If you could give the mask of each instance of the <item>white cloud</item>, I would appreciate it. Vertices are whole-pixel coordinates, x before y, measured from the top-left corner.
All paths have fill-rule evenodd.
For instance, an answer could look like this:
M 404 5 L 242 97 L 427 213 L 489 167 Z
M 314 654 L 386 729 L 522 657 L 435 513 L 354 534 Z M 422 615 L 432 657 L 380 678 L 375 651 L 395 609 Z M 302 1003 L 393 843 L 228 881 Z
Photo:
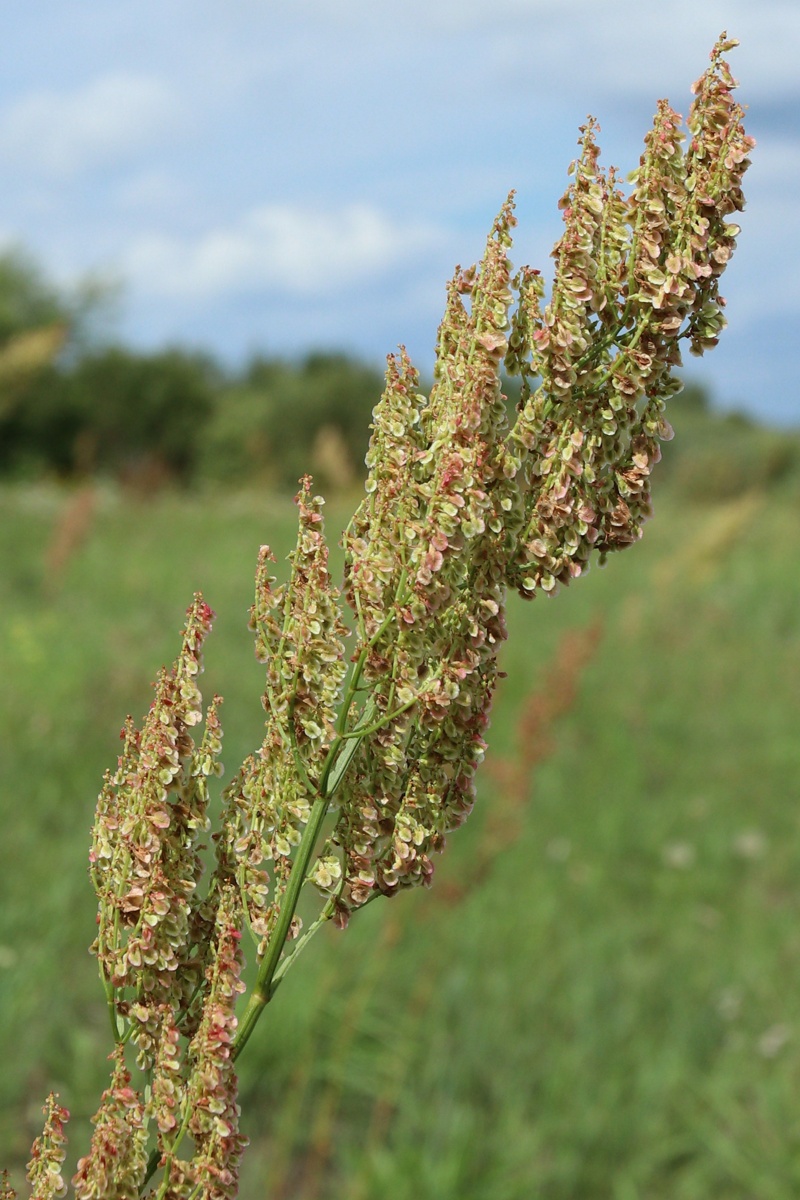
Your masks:
M 322 296 L 355 283 L 364 282 L 441 246 L 443 232 L 428 224 L 396 222 L 368 204 L 350 204 L 336 211 L 309 210 L 287 205 L 264 205 L 249 211 L 230 227 L 212 229 L 193 240 L 156 234 L 143 235 L 133 242 L 121 265 L 127 277 L 145 293 L 178 298 L 212 298 L 254 288 L 270 288 L 297 296 Z
M 151 170 L 147 169 L 124 179 L 116 191 L 116 198 L 121 207 L 132 212 L 156 212 L 161 216 L 182 206 L 187 206 L 190 201 L 190 192 L 178 179 L 164 171 L 156 169 Z
M 786 7 L 777 0 L 763 0 L 757 11 L 749 3 L 709 0 L 698 6 L 695 0 L 674 0 L 668 5 L 643 7 L 640 0 L 623 0 L 612 7 L 587 0 L 574 0 L 555 12 L 553 6 L 523 32 L 500 22 L 488 41 L 497 76 L 522 79 L 528 91 L 568 96 L 574 89 L 623 101 L 633 96 L 655 99 L 666 91 L 679 110 L 685 111 L 689 102 L 689 85 L 707 67 L 707 54 L 724 29 L 741 44 L 728 55 L 735 76 L 742 81 L 742 98 L 746 101 L 780 99 L 798 92 L 797 47 L 800 42 L 800 6 Z
M 358 46 L 376 34 L 385 42 L 387 33 L 396 41 L 406 36 L 418 41 L 432 37 L 481 36 L 481 55 L 443 62 L 442 71 L 449 75 L 457 66 L 466 81 L 494 58 L 498 66 L 498 83 L 506 82 L 510 95 L 520 82 L 527 91 L 568 95 L 575 85 L 622 98 L 634 94 L 651 95 L 664 79 L 675 89 L 674 102 L 706 65 L 705 55 L 723 29 L 742 43 L 731 57 L 734 71 L 746 84 L 747 99 L 760 99 L 798 92 L 797 48 L 800 43 L 800 6 L 793 0 L 704 0 L 676 0 L 660 5 L 634 0 L 619 0 L 603 4 L 595 0 L 422 0 L 406 0 L 402 7 L 388 0 L 294 0 L 292 20 L 317 29 L 342 29 Z
M 176 113 L 173 99 L 167 86 L 156 78 L 123 72 L 102 75 L 73 92 L 42 90 L 23 96 L 0 114 L 0 157 L 15 168 L 60 177 L 72 175 L 84 169 L 108 164 L 146 146 L 173 125 Z
M 268 326 L 276 344 L 341 340 L 371 350 L 399 338 L 430 347 L 444 281 L 454 263 L 479 257 L 487 224 L 509 185 L 518 185 L 520 218 L 514 262 L 529 261 L 551 275 L 547 254 L 561 227 L 554 207 L 583 115 L 591 110 L 602 121 L 604 161 L 633 166 L 657 96 L 667 96 L 686 114 L 691 81 L 704 69 L 712 43 L 724 28 L 742 44 L 730 57 L 758 144 L 745 188 L 749 200 L 740 247 L 724 286 L 730 300 L 731 333 L 709 364 L 713 374 L 734 341 L 744 389 L 760 390 L 765 345 L 753 331 L 760 316 L 795 313 L 800 125 L 798 121 L 800 4 L 789 0 L 674 0 L 662 5 L 630 0 L 326 0 L 297 0 L 277 6 L 254 0 L 112 0 L 59 0 L 45 40 L 33 5 L 21 6 L 4 46 L 19 68 L 0 79 L 0 163 L 6 170 L 2 222 L 54 269 L 80 272 L 110 266 L 130 280 L 131 323 L 154 344 L 165 337 L 203 339 L 225 354 Z M 788 337 L 769 350 L 770 365 L 794 388 L 794 345 Z

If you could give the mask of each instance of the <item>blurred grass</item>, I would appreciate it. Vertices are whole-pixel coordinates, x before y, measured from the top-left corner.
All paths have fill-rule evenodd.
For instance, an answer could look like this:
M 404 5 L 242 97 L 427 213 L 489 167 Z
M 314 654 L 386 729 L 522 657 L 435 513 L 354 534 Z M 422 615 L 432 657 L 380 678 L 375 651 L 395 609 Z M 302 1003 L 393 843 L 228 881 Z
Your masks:
M 796 686 L 800 668 L 800 495 L 788 486 L 699 502 L 663 489 L 642 543 L 553 600 L 512 604 L 505 668 L 475 817 L 451 839 L 431 892 L 372 906 L 343 934 L 326 930 L 287 979 L 247 1052 L 242 1074 L 243 1123 L 252 1140 L 241 1187 L 244 1200 L 373 1200 L 601 1200 L 788 1200 L 800 1192 L 800 825 L 795 801 L 800 773 Z M 71 498 L 51 487 L 0 489 L 0 806 L 3 834 L 0 844 L 0 1163 L 23 1166 L 51 1086 L 73 1111 L 72 1160 L 86 1147 L 87 1122 L 106 1080 L 106 1018 L 94 962 L 88 955 L 95 909 L 85 867 L 93 806 L 103 769 L 116 760 L 118 730 L 127 712 L 141 719 L 157 667 L 173 658 L 185 607 L 198 587 L 220 615 L 207 649 L 205 691 L 222 691 L 227 773 L 261 737 L 260 676 L 246 627 L 256 549 L 266 539 L 281 559 L 295 538 L 292 504 L 256 495 L 160 495 L 147 504 L 102 489 L 69 557 L 52 556 Z M 517 734 L 529 699 L 555 687 L 565 636 L 592 628 L 592 647 L 568 709 L 553 717 L 520 815 Z M 513 816 L 502 852 L 487 860 L 486 846 L 502 814 Z M 334 540 L 351 507 L 329 505 L 328 530 Z

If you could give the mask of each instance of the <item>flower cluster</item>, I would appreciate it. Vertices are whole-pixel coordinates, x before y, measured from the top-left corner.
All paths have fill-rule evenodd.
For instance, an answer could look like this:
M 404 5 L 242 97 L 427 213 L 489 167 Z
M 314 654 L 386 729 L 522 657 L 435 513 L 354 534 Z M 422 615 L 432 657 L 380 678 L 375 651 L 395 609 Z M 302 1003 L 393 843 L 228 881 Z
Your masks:
M 686 229 L 685 243 L 681 247 L 699 284 L 695 293 L 689 325 L 690 348 L 696 355 L 716 345 L 726 322 L 722 312 L 724 301 L 718 290 L 719 279 L 733 253 L 740 227 L 726 218 L 744 208 L 742 181 L 755 140 L 743 131 L 744 110 L 732 97 L 737 83 L 722 55 L 739 43 L 723 35 L 711 54 L 712 67 L 692 86 L 696 97 L 689 112 L 688 124 L 692 137 L 687 157 L 687 188 L 691 199 L 683 225 Z
M 376 895 L 393 893 L 400 887 L 432 880 L 431 852 L 443 848 L 446 831 L 458 825 L 472 806 L 472 778 L 484 751 L 483 735 L 496 676 L 496 653 L 505 635 L 503 563 L 516 466 L 505 445 L 507 418 L 497 372 L 508 345 L 512 296 L 508 251 L 515 220 L 510 196 L 494 223 L 480 267 L 454 274 L 439 335 L 434 388 L 427 403 L 417 392 L 418 378 L 403 351 L 399 362 L 390 360 L 386 390 L 377 411 L 368 460 L 367 497 L 346 539 L 346 595 L 357 615 L 376 729 L 364 739 L 352 773 L 334 839 L 345 855 L 344 875 L 337 891 L 339 921 Z
M 593 551 L 603 554 L 635 543 L 650 512 L 650 471 L 660 457 L 659 440 L 672 436 L 663 414 L 667 399 L 681 387 L 672 374 L 681 361 L 680 340 L 686 339 L 695 353 L 714 345 L 723 321 L 717 281 L 731 255 L 738 227 L 727 223 L 727 214 L 742 207 L 741 180 L 754 140 L 743 133 L 743 111 L 732 99 L 733 80 L 722 53 L 734 44 L 723 35 L 712 54 L 711 67 L 698 83 L 689 121 L 692 140 L 685 155 L 679 115 L 664 101 L 659 104 L 628 202 L 624 202 L 613 171 L 605 174 L 599 169 L 594 120 L 582 130 L 581 155 L 573 167 L 573 181 L 563 200 L 565 230 L 554 252 L 557 264 L 552 299 L 543 311 L 541 278 L 525 269 L 519 276 L 520 300 L 506 365 L 523 373 L 525 403 L 510 438 L 523 465 L 524 525 L 508 570 L 508 582 L 526 597 L 540 589 L 551 594 L 586 570 Z
M 235 873 L 245 901 L 249 929 L 260 939 L 262 951 L 277 918 L 281 900 L 291 869 L 291 856 L 300 841 L 321 782 L 327 753 L 335 735 L 336 707 L 346 669 L 343 638 L 346 632 L 328 570 L 328 548 L 323 534 L 322 499 L 311 495 L 311 480 L 306 478 L 296 500 L 299 510 L 299 532 L 288 585 L 276 588 L 268 566 L 273 559 L 269 547 L 261 547 L 256 583 L 256 600 L 251 612 L 251 625 L 256 635 L 256 655 L 268 668 L 263 702 L 267 717 L 265 738 L 259 751 L 248 759 L 225 794 L 225 830 L 218 843 L 222 873 Z M 273 881 L 263 864 L 272 863 Z
M 192 1184 L 206 1200 L 232 1200 L 238 1193 L 239 1161 L 248 1141 L 239 1131 L 238 1085 L 233 1058 L 233 1040 L 237 1025 L 235 1005 L 245 986 L 241 978 L 242 959 L 240 947 L 242 914 L 240 898 L 234 888 L 223 888 L 217 913 L 213 959 L 207 971 L 208 990 L 199 1027 L 189 1046 L 188 1054 L 190 1071 L 185 1100 L 190 1114 L 188 1125 L 195 1147 L 191 1170 Z
M 34 1141 L 26 1176 L 31 1186 L 31 1200 L 53 1200 L 66 1194 L 67 1187 L 61 1173 L 63 1163 L 66 1153 L 67 1140 L 63 1129 L 69 1118 L 69 1112 L 59 1104 L 57 1096 L 51 1093 L 44 1106 L 45 1122 L 42 1134 Z
M 109 1087 L 103 1094 L 99 1110 L 93 1119 L 94 1130 L 88 1155 L 80 1159 L 72 1184 L 76 1200 L 105 1200 L 112 1195 L 119 1200 L 137 1200 L 147 1165 L 147 1129 L 144 1104 L 139 1094 L 131 1085 L 131 1076 L 125 1065 L 123 1046 L 119 1045 L 113 1054 L 115 1065 Z
M 505 588 L 513 585 L 524 597 L 554 592 L 585 572 L 592 556 L 633 545 L 650 510 L 650 473 L 671 430 L 663 415 L 666 400 L 681 386 L 673 379 L 683 337 L 696 350 L 712 344 L 722 302 L 716 287 L 738 231 L 724 217 L 741 203 L 741 179 L 753 141 L 742 132 L 742 109 L 731 100 L 732 78 L 721 54 L 733 44 L 723 36 L 699 85 L 690 117 L 691 145 L 685 155 L 679 115 L 661 101 L 627 200 L 614 170 L 601 170 L 594 118 L 581 129 L 580 150 L 563 200 L 564 232 L 554 251 L 556 272 L 549 304 L 540 274 L 524 267 L 512 281 L 508 253 L 514 221 L 511 197 L 500 211 L 480 267 L 455 272 L 439 336 L 434 389 L 427 404 L 419 394 L 417 375 L 404 352 L 389 364 L 385 392 L 375 413 L 366 498 L 346 535 L 346 597 L 356 613 L 371 707 L 333 840 L 344 853 L 342 880 L 327 866 L 322 875 L 336 895 L 338 920 L 379 894 L 431 878 L 430 851 L 443 847 L 445 834 L 467 815 L 497 674 L 497 649 L 504 638 Z M 523 401 L 516 423 L 509 433 L 497 375 L 500 362 L 523 375 Z
M 172 671 L 160 673 L 153 702 L 140 733 L 129 719 L 123 732 L 123 750 L 115 775 L 108 774 L 98 801 L 90 858 L 92 876 L 99 899 L 98 935 L 92 949 L 97 955 L 110 999 L 118 1014 L 134 1021 L 133 1039 L 139 1046 L 142 1064 L 151 1061 L 165 1016 L 183 1013 L 197 981 L 197 964 L 191 964 L 196 889 L 202 869 L 199 838 L 208 829 L 206 775 L 216 773 L 220 742 L 216 703 L 210 711 L 206 736 L 198 749 L 189 731 L 202 721 L 202 700 L 196 681 L 202 666 L 202 645 L 212 625 L 213 613 L 198 594 L 188 612 L 181 651 Z

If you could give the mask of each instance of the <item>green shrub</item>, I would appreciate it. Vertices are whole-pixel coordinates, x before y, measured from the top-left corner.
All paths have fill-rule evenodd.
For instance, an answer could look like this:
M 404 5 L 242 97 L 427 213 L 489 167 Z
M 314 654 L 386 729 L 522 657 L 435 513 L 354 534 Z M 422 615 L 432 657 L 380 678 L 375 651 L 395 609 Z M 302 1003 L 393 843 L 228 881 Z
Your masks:
M 220 393 L 202 450 L 199 466 L 200 474 L 220 482 L 235 482 L 248 479 L 294 490 L 298 479 L 310 465 L 314 447 L 323 430 L 335 430 L 351 473 L 360 473 L 367 447 L 369 422 L 383 386 L 381 375 L 373 368 L 341 354 L 313 353 L 297 364 L 279 360 L 255 359 L 238 382 Z M 314 471 L 323 486 L 337 483 L 322 466 Z

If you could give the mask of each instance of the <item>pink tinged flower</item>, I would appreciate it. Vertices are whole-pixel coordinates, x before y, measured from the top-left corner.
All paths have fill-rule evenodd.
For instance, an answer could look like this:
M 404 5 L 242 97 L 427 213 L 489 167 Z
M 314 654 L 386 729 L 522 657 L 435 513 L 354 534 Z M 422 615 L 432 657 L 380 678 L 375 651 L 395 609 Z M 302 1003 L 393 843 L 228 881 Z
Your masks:
M 508 342 L 506 337 L 500 332 L 493 331 L 480 335 L 477 339 L 477 343 L 489 352 L 490 356 L 499 358 L 505 355 L 508 348 Z
M 200 1025 L 189 1047 L 190 1075 L 188 1086 L 192 1114 L 189 1125 L 196 1149 L 193 1170 L 202 1195 L 212 1200 L 232 1200 L 237 1195 L 239 1162 L 248 1140 L 238 1132 L 237 1079 L 231 1052 L 231 1043 L 237 1024 L 235 1013 L 236 998 L 245 989 L 240 977 L 242 965 L 240 948 L 241 903 L 234 889 L 226 887 L 221 896 L 215 924 L 216 941 L 212 962 L 207 971 L 208 986 Z
M 190 939 L 190 898 L 201 870 L 197 842 L 206 825 L 205 792 L 196 782 L 196 746 L 189 731 L 202 717 L 202 698 L 195 682 L 202 668 L 201 649 L 214 615 L 198 594 L 187 612 L 182 648 L 172 671 L 159 674 L 155 698 L 139 734 L 129 720 L 124 733 L 124 749 L 116 775 L 108 777 L 98 802 L 92 860 L 100 907 L 99 933 L 95 948 L 106 975 L 114 988 L 131 987 L 147 991 L 150 1013 L 182 1004 L 177 971 Z M 159 1017 L 138 1023 L 134 1033 L 144 1063 L 150 1059 L 157 1039 Z M 219 743 L 218 726 L 204 753 L 213 758 Z
M 62 1165 L 65 1157 L 67 1140 L 64 1131 L 64 1127 L 69 1119 L 69 1112 L 57 1103 L 58 1096 L 51 1092 L 44 1106 L 45 1122 L 42 1134 L 34 1140 L 31 1152 L 31 1159 L 27 1166 L 27 1178 L 32 1187 L 31 1200 L 51 1200 L 66 1195 L 67 1185 L 61 1174 Z
M 147 1132 L 144 1105 L 138 1092 L 130 1086 L 130 1075 L 125 1066 L 124 1049 L 120 1046 L 114 1052 L 115 1067 L 109 1088 L 103 1093 L 99 1110 L 92 1119 L 94 1127 L 89 1153 L 80 1160 L 72 1184 L 76 1200 L 104 1200 L 112 1196 L 117 1200 L 137 1200 L 147 1167 Z

